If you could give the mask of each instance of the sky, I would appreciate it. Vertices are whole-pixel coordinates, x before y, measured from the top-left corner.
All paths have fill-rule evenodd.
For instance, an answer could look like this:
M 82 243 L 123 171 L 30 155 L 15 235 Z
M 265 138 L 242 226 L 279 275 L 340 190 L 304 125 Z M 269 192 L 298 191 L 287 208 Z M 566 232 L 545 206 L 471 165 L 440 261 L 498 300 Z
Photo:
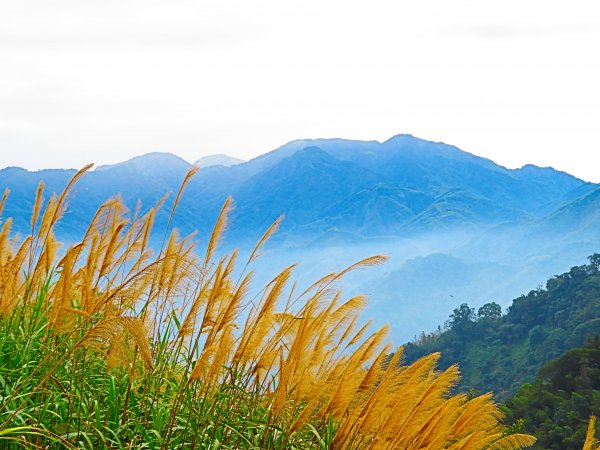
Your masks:
M 151 151 L 172 152 L 191 162 L 206 154 L 224 153 L 248 160 L 294 139 L 335 137 L 383 141 L 400 132 L 451 144 L 511 168 L 529 163 L 557 168 L 589 181 L 600 182 L 600 56 L 600 5 L 597 1 L 515 0 L 313 0 L 93 1 L 0 0 L 0 167 L 15 165 L 33 169 L 115 163 Z

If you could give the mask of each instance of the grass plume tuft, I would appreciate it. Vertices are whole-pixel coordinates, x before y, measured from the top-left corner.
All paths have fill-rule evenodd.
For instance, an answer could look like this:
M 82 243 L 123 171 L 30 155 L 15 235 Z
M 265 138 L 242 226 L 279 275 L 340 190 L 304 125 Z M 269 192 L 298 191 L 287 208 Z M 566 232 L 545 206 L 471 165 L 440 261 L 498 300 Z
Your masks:
M 165 234 L 164 245 L 154 257 L 148 242 L 158 206 L 139 216 L 140 207 L 131 217 L 119 197 L 108 200 L 95 215 L 82 241 L 67 248 L 59 260 L 54 228 L 65 210 L 68 192 L 90 166 L 79 171 L 63 193 L 44 202 L 42 184 L 35 195 L 30 235 L 18 241 L 12 237 L 9 218 L 0 231 L 0 444 L 1 448 L 158 449 L 516 449 L 530 446 L 535 439 L 524 435 L 508 435 L 490 394 L 472 399 L 450 393 L 459 376 L 457 366 L 440 373 L 435 368 L 440 355 L 432 354 L 408 366 L 402 365 L 400 348 L 391 357 L 386 328 L 370 331 L 370 324 L 361 325 L 359 314 L 367 300 L 361 295 L 347 300 L 334 285 L 350 271 L 382 263 L 386 258 L 377 255 L 320 279 L 299 296 L 290 285 L 296 266 L 287 267 L 262 289 L 262 297 L 256 306 L 248 299 L 253 273 L 247 270 L 268 238 L 278 229 L 280 218 L 266 231 L 240 272 L 236 269 L 237 251 L 215 259 L 217 245 L 226 227 L 233 201 L 226 199 L 203 256 L 199 256 L 192 236 L 179 237 L 175 230 Z M 195 168 L 186 175 L 176 199 L 174 209 L 187 183 L 195 173 Z M 0 201 L 0 212 L 6 200 L 7 191 Z

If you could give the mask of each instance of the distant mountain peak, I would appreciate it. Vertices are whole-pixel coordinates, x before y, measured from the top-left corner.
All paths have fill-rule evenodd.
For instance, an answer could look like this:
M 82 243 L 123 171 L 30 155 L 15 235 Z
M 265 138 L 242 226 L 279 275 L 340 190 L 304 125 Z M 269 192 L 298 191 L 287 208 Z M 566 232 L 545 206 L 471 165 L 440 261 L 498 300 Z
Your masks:
M 515 170 L 515 172 L 520 172 L 530 174 L 542 174 L 567 176 L 571 178 L 578 179 L 577 177 L 568 173 L 554 168 L 550 166 L 539 166 L 532 164 L 526 164 L 521 167 Z
M 551 172 L 557 173 L 561 172 L 549 166 L 545 167 L 539 166 L 532 164 L 526 164 L 521 167 L 514 170 L 516 171 L 520 171 L 524 173 L 542 173 L 546 172 L 550 173 Z
M 401 133 L 393 136 L 382 142 L 384 144 L 389 142 L 405 140 L 416 141 L 424 141 L 426 140 L 416 137 L 409 133 Z
M 245 160 L 238 158 L 232 157 L 228 155 L 222 154 L 215 154 L 211 155 L 204 156 L 197 160 L 194 164 L 200 167 L 223 166 L 228 167 L 232 166 L 246 162 Z
M 7 167 L 0 169 L 0 171 L 1 171 L 5 173 L 26 173 L 29 171 L 28 170 L 18 166 L 7 166 Z
M 143 155 L 137 156 L 126 161 L 112 165 L 105 165 L 97 167 L 95 171 L 101 171 L 118 168 L 130 168 L 134 170 L 143 172 L 169 169 L 187 169 L 192 165 L 175 154 L 164 152 L 152 152 Z

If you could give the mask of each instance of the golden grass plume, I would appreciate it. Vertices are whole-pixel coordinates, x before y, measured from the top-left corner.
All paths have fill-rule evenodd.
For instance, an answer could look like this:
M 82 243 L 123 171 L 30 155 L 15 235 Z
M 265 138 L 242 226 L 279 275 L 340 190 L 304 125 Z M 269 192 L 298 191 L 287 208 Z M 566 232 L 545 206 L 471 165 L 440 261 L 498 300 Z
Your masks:
M 297 267 L 287 267 L 262 290 L 262 298 L 255 307 L 247 297 L 251 289 L 252 272 L 237 271 L 237 251 L 214 260 L 233 202 L 228 198 L 219 215 L 203 257 L 199 257 L 192 236 L 180 238 L 176 232 L 170 232 L 164 248 L 152 256 L 150 237 L 156 214 L 156 207 L 144 215 L 130 214 L 118 196 L 101 206 L 80 243 L 70 246 L 58 260 L 59 244 L 54 237 L 54 226 L 63 213 L 69 189 L 83 176 L 88 166 L 76 175 L 63 194 L 51 197 L 42 213 L 42 184 L 35 195 L 30 234 L 17 242 L 12 238 L 10 220 L 5 220 L 0 233 L 0 316 L 9 314 L 21 307 L 24 315 L 32 313 L 26 306 L 47 281 L 51 286 L 41 305 L 56 339 L 73 335 L 76 347 L 105 354 L 108 367 L 134 367 L 139 357 L 147 374 L 163 377 L 166 365 L 160 359 L 168 357 L 182 380 L 178 395 L 198 395 L 197 401 L 206 400 L 235 379 L 236 386 L 257 394 L 261 407 L 268 408 L 279 429 L 288 433 L 329 422 L 336 424 L 331 449 L 516 449 L 533 445 L 534 438 L 524 435 L 505 435 L 501 414 L 489 394 L 470 399 L 450 394 L 460 375 L 456 365 L 440 373 L 436 368 L 440 355 L 432 354 L 408 366 L 402 364 L 402 349 L 391 352 L 386 327 L 371 332 L 369 323 L 362 325 L 359 315 L 367 299 L 360 295 L 345 301 L 334 285 L 350 271 L 382 263 L 386 257 L 375 256 L 323 277 L 294 299 L 289 284 Z M 259 250 L 280 224 L 277 220 L 249 255 L 249 264 L 259 256 Z M 178 203 L 184 188 L 198 169 L 192 169 L 186 177 L 174 203 Z M 164 322 L 175 317 L 176 330 L 166 331 Z M 174 396 L 172 408 L 175 412 L 181 401 Z M 0 212 L 7 199 L 7 191 L 0 201 Z M 71 357 L 66 353 L 59 362 Z

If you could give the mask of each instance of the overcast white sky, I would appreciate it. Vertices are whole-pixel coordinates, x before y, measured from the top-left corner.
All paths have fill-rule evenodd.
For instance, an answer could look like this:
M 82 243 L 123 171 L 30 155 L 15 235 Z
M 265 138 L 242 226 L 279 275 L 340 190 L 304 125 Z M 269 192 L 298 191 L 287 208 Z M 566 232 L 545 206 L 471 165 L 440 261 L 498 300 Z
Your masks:
M 591 181 L 600 182 L 600 6 L 598 0 L 394 0 L 328 0 L 142 1 L 110 0 L 96 1 L 0 0 L 0 166 L 17 165 L 33 169 L 49 167 L 79 167 L 88 162 L 113 163 L 150 151 L 170 151 L 192 162 L 205 154 L 224 153 L 247 159 L 299 138 L 330 137 L 384 140 L 397 133 L 410 133 L 423 138 L 450 143 L 512 168 L 529 163 L 561 169 Z

